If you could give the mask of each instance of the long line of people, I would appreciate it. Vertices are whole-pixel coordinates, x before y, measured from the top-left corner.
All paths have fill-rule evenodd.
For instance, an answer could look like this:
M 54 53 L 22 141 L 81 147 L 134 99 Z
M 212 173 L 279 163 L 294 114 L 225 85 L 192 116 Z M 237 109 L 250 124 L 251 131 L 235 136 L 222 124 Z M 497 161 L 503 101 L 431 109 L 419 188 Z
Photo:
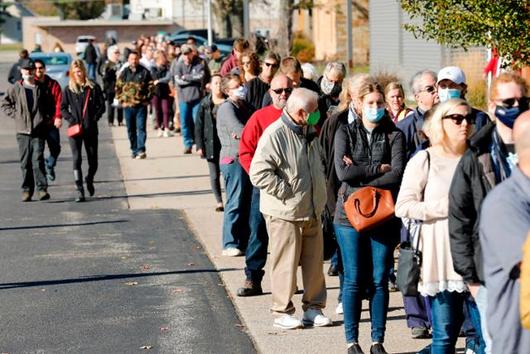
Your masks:
M 475 353 L 525 353 L 530 347 L 530 332 L 521 328 L 512 305 L 518 298 L 518 269 L 524 241 L 530 227 L 528 188 L 528 149 L 529 123 L 527 82 L 515 73 L 502 73 L 493 83 L 486 113 L 474 108 L 465 100 L 467 89 L 465 73 L 456 66 L 443 67 L 438 73 L 425 69 L 412 76 L 410 87 L 417 108 L 406 108 L 404 86 L 394 80 L 382 88 L 375 77 L 362 73 L 346 78 L 346 66 L 337 62 L 327 63 L 320 78 L 306 79 L 299 60 L 269 52 L 260 60 L 245 39 L 236 39 L 231 56 L 222 63 L 215 46 L 207 47 L 202 56 L 192 41 L 177 47 L 153 38 L 139 38 L 137 48 L 126 51 L 123 64 L 116 44 L 109 47 L 101 71 L 103 89 L 94 81 L 82 60 L 72 62 L 70 84 L 61 92 L 45 72 L 44 62 L 27 59 L 20 63 L 22 80 L 15 82 L 2 102 L 2 109 L 16 121 L 23 180 L 23 201 L 30 201 L 36 187 L 40 200 L 48 200 L 47 181 L 55 178 L 54 169 L 60 149 L 58 133 L 63 117 L 71 127 L 81 125 L 82 134 L 69 136 L 78 202 L 85 199 L 81 166 L 81 148 L 84 143 L 90 168 L 84 181 L 90 196 L 94 195 L 94 178 L 97 168 L 97 122 L 106 110 L 109 125 L 125 120 L 133 159 L 146 159 L 146 125 L 150 110 L 159 137 L 169 137 L 180 128 L 185 154 L 191 154 L 194 145 L 199 156 L 207 161 L 217 212 L 224 212 L 221 236 L 224 256 L 245 256 L 245 280 L 237 296 L 260 296 L 266 261 L 271 263 L 273 326 L 283 329 L 329 326 L 333 323 L 322 311 L 326 305 L 326 289 L 323 268 L 324 239 L 336 238 L 337 245 L 328 274 L 340 276 L 339 304 L 335 313 L 343 314 L 347 353 L 364 353 L 359 344 L 359 326 L 363 298 L 370 302 L 371 340 L 370 353 L 386 353 L 384 345 L 389 299 L 389 283 L 395 284 L 394 254 L 398 243 L 413 237 L 399 218 L 416 220 L 420 226 L 417 236 L 422 259 L 418 296 L 403 296 L 408 328 L 413 338 L 432 338 L 432 344 L 420 352 L 453 353 L 460 333 L 467 335 L 466 347 Z M 395 217 L 368 231 L 358 232 L 346 216 L 345 203 L 350 195 L 367 186 L 390 190 L 395 201 Z M 503 224 L 513 234 L 504 236 L 494 217 L 503 210 L 495 201 L 507 203 L 515 199 L 527 209 L 515 214 L 503 213 Z M 300 264 L 303 278 L 302 319 L 296 318 L 292 298 L 297 290 L 296 272 Z M 47 138 L 51 155 L 44 161 L 44 143 Z M 225 202 L 221 193 L 220 175 L 224 177 Z M 503 194 L 497 192 L 497 184 L 508 190 Z

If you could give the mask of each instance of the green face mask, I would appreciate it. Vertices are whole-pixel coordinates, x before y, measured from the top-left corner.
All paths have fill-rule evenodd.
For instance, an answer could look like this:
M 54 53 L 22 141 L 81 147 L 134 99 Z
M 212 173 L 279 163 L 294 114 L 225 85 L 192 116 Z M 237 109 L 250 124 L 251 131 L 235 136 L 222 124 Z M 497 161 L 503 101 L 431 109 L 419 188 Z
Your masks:
M 309 114 L 307 119 L 307 123 L 309 126 L 313 126 L 317 124 L 319 122 L 320 118 L 320 114 L 319 110 L 316 111 Z

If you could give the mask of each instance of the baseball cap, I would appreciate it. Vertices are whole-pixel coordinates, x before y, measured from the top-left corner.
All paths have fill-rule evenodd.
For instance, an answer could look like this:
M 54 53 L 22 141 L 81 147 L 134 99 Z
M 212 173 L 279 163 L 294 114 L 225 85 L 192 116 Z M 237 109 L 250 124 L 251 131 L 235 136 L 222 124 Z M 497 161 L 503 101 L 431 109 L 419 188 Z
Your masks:
M 205 49 L 210 52 L 212 53 L 217 51 L 218 49 L 218 47 L 214 44 L 210 45 L 212 46 L 206 46 L 206 48 Z
M 465 83 L 466 81 L 465 75 L 463 71 L 459 67 L 453 66 L 449 66 L 442 68 L 438 73 L 438 79 L 437 83 L 439 83 L 443 80 L 449 80 L 453 82 L 458 85 Z
M 28 58 L 24 59 L 23 59 L 20 64 L 20 68 L 25 69 L 35 69 L 35 64 L 33 60 Z

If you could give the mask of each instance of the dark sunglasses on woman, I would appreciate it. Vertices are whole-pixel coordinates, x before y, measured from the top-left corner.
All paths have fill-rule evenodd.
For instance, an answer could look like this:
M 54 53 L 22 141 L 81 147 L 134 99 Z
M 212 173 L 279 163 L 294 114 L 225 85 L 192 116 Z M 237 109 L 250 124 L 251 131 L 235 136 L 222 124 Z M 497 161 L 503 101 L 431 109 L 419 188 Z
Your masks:
M 461 114 L 450 114 L 452 115 L 447 115 L 442 118 L 445 119 L 450 119 L 457 125 L 461 125 L 464 119 L 465 120 L 466 120 L 469 125 L 474 124 L 474 118 L 472 114 L 463 115 Z

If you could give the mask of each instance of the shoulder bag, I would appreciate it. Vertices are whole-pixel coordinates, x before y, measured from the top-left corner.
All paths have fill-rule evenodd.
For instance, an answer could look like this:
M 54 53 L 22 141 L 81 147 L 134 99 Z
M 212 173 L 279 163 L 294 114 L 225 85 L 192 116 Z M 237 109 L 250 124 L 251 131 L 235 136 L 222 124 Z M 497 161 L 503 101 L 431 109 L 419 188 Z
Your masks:
M 87 92 L 83 109 L 81 120 L 81 122 L 72 125 L 67 129 L 67 133 L 68 137 L 77 137 L 82 135 L 83 129 L 82 127 L 82 123 L 86 114 L 87 106 L 90 94 L 90 88 L 87 88 Z

